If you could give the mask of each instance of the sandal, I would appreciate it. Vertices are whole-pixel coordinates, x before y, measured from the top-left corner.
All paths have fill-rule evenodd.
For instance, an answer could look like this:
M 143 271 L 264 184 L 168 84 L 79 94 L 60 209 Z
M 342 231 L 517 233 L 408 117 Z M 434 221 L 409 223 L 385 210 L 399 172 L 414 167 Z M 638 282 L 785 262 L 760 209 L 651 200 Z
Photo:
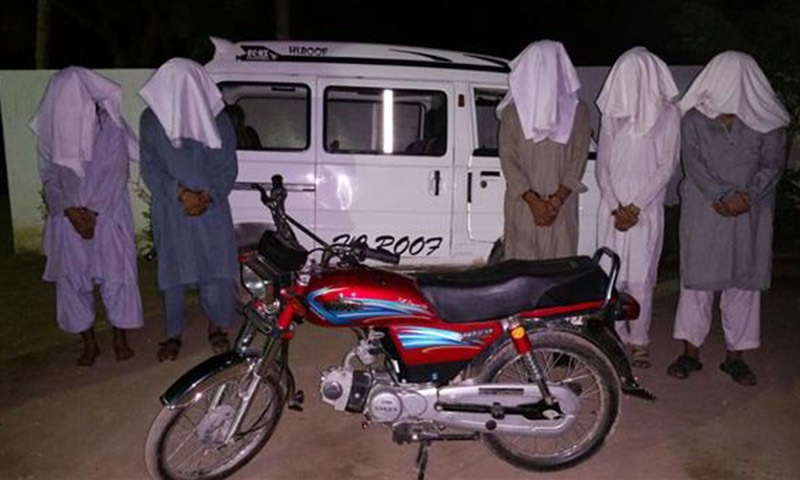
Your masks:
M 720 370 L 730 375 L 736 383 L 746 386 L 755 386 L 757 383 L 757 378 L 756 376 L 745 362 L 741 360 L 737 360 L 729 361 L 727 360 L 720 365 Z
M 182 344 L 181 340 L 174 338 L 170 338 L 165 341 L 159 344 L 160 347 L 157 353 L 157 356 L 160 363 L 166 360 L 174 361 L 178 356 Z
M 217 329 L 209 332 L 208 339 L 212 347 L 213 354 L 219 354 L 224 353 L 230 350 L 231 346 L 226 333 L 220 329 Z
M 685 355 L 681 355 L 667 368 L 667 374 L 680 379 L 685 379 L 694 371 L 702 370 L 702 363 L 696 359 Z
M 648 349 L 644 346 L 632 345 L 630 346 L 631 356 L 631 365 L 636 368 L 646 369 L 651 367 L 651 361 Z

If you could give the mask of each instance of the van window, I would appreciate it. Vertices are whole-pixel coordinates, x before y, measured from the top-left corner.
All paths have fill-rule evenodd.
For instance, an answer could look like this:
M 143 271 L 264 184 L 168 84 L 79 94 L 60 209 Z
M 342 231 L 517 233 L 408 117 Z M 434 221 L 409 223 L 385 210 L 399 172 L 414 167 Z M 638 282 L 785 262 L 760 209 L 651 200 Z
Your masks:
M 231 117 L 237 132 L 237 149 L 244 150 L 298 151 L 308 149 L 310 142 L 310 90 L 307 85 L 297 84 L 255 83 L 221 83 L 220 87 L 227 110 Z
M 496 109 L 505 94 L 505 91 L 484 89 L 476 89 L 474 93 L 477 136 L 478 145 L 476 145 L 473 155 L 478 156 L 487 156 L 494 157 L 498 156 L 498 145 L 499 119 L 496 113 Z
M 328 153 L 385 155 L 389 154 L 404 155 L 442 156 L 446 151 L 447 125 L 447 105 L 445 92 L 439 91 L 353 87 L 330 87 L 325 90 L 324 103 L 324 141 L 325 149 Z

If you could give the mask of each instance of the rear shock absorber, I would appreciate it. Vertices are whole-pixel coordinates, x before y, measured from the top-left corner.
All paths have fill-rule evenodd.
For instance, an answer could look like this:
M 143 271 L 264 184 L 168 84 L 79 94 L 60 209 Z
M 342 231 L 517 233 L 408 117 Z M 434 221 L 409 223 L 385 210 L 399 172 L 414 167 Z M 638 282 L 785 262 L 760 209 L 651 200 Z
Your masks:
M 513 315 L 505 320 L 503 324 L 506 331 L 509 335 L 517 352 L 522 360 L 524 366 L 530 380 L 537 385 L 546 404 L 550 406 L 554 405 L 556 401 L 552 395 L 547 384 L 543 369 L 533 353 L 533 346 L 525 328 L 519 320 L 519 315 Z

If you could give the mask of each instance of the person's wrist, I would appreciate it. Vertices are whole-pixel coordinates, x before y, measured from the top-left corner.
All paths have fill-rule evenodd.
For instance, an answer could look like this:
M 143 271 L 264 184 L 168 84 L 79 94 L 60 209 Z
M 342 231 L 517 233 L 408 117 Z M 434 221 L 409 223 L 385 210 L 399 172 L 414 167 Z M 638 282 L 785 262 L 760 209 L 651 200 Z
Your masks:
M 535 198 L 536 194 L 531 190 L 526 190 L 522 195 L 522 199 L 527 202 L 531 201 Z
M 532 190 L 527 190 L 523 195 L 523 200 L 530 205 L 534 205 L 540 203 L 542 200 L 540 196 L 535 192 Z

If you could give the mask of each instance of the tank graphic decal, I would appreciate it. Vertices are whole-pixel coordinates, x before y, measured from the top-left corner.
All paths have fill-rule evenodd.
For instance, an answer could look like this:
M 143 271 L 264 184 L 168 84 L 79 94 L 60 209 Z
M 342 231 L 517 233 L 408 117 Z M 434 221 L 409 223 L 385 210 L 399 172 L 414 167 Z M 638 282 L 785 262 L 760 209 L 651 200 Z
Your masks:
M 458 332 L 433 328 L 421 327 L 401 327 L 398 331 L 398 337 L 401 343 L 404 348 L 456 347 L 480 347 L 483 343 L 479 336 L 472 332 Z M 491 334 L 491 330 L 481 331 L 482 335 Z
M 340 292 L 345 288 L 335 288 L 325 287 L 310 293 L 307 297 L 309 306 L 317 315 L 334 324 L 345 324 L 367 319 L 394 317 L 416 317 L 420 316 L 427 317 L 431 315 L 427 309 L 421 306 L 405 302 L 376 299 L 372 298 L 346 297 Z

